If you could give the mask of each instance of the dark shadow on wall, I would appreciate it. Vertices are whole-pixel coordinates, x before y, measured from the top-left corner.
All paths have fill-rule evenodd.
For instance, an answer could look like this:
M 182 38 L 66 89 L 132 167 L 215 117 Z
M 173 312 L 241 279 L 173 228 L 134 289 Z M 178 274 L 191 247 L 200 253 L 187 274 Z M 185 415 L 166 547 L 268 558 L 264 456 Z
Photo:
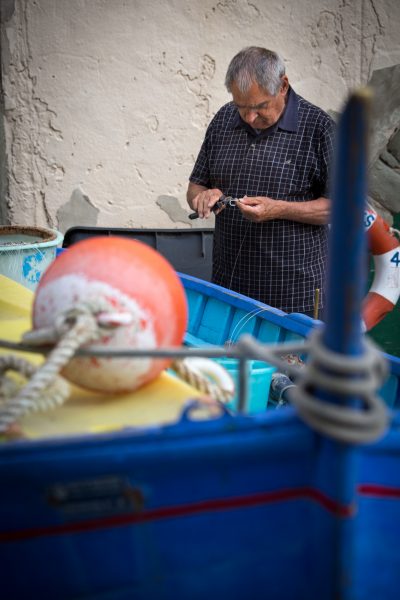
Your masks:
M 60 207 L 57 212 L 57 216 L 58 230 L 64 233 L 70 228 L 77 225 L 88 226 L 96 226 L 98 221 L 99 211 L 92 203 L 89 198 L 80 188 L 76 188 L 73 192 L 68 202 Z

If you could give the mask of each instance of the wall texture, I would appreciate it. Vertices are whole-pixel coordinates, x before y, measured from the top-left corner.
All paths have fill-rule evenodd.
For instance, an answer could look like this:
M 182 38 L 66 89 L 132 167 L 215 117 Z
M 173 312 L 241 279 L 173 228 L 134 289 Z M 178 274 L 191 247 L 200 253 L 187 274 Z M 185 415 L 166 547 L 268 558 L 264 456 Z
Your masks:
M 289 78 L 296 91 L 326 110 L 339 111 L 349 89 L 370 79 L 374 72 L 400 63 L 399 31 L 400 7 L 398 0 L 205 0 L 199 1 L 167 0 L 1 0 L 1 57 L 2 113 L 0 117 L 0 182 L 2 223 L 50 226 L 63 230 L 73 225 L 156 227 L 212 226 L 212 222 L 188 222 L 185 196 L 187 181 L 208 123 L 220 105 L 231 99 L 222 84 L 230 58 L 245 45 L 262 45 L 279 51 L 285 59 Z M 385 135 L 388 139 L 398 126 L 390 121 Z

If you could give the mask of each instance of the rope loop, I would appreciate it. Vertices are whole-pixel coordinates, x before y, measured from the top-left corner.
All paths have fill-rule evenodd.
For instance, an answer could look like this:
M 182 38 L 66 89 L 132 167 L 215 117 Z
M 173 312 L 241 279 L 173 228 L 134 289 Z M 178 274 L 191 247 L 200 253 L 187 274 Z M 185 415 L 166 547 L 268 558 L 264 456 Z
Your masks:
M 87 341 L 96 341 L 105 330 L 111 329 L 127 323 L 129 316 L 132 320 L 132 316 L 125 313 L 115 313 L 115 308 L 110 305 L 106 300 L 100 298 L 89 302 L 82 302 L 56 316 L 54 323 L 52 327 L 46 327 L 26 332 L 23 336 L 23 341 L 28 344 L 34 345 L 55 344 L 61 339 L 73 328 L 89 330 L 93 330 L 93 340 L 88 339 Z
M 235 391 L 234 383 L 227 370 L 217 363 L 209 359 L 197 358 L 192 357 L 181 360 L 176 360 L 171 364 L 171 368 L 185 381 L 198 390 L 208 395 L 214 401 L 225 403 L 232 399 Z
M 310 347 L 309 358 L 305 368 L 299 371 L 298 385 L 288 391 L 288 396 L 303 420 L 319 432 L 340 442 L 351 444 L 372 442 L 383 435 L 388 425 L 388 412 L 384 404 L 376 393 L 387 375 L 387 365 L 383 356 L 371 341 L 364 337 L 364 350 L 361 356 L 352 357 L 328 350 L 322 342 L 322 329 L 317 329 L 309 338 Z M 350 397 L 358 398 L 357 406 L 335 404 L 329 401 L 330 394 L 343 399 Z M 327 394 L 327 400 L 321 400 L 315 397 L 315 389 Z
M 19 371 L 28 378 L 28 382 L 15 393 L 8 382 L 2 385 L 4 401 L 0 407 L 0 432 L 6 432 L 18 419 L 31 412 L 52 408 L 63 403 L 69 395 L 69 385 L 58 375 L 80 347 L 89 342 L 95 341 L 104 335 L 104 329 L 115 325 L 108 322 L 99 325 L 97 315 L 110 310 L 110 306 L 104 301 L 97 301 L 89 304 L 81 304 L 66 312 L 61 314 L 56 318 L 54 327 L 41 329 L 28 332 L 22 337 L 24 341 L 34 345 L 55 344 L 44 363 L 38 368 L 31 365 L 27 361 L 13 357 L 5 357 L 0 365 L 0 377 L 6 370 L 13 369 Z
M 6 432 L 20 417 L 30 412 L 44 411 L 62 404 L 69 395 L 69 385 L 60 377 L 55 377 L 43 385 L 42 393 L 35 398 L 30 397 L 26 390 L 28 385 L 22 388 L 12 379 L 6 376 L 6 372 L 13 371 L 18 373 L 30 381 L 39 372 L 38 368 L 25 359 L 17 357 L 13 355 L 8 355 L 0 357 L 0 433 Z
M 16 393 L 11 394 L 9 389 L 7 393 L 7 400 L 0 408 L 0 432 L 6 431 L 17 419 L 30 412 L 50 408 L 63 402 L 69 394 L 64 391 L 60 393 L 61 384 L 56 386 L 56 390 L 49 396 L 48 390 L 52 389 L 52 384 L 56 379 L 58 374 L 82 345 L 99 340 L 108 331 L 122 325 L 132 324 L 134 318 L 132 314 L 125 312 L 118 312 L 105 300 L 100 298 L 94 301 L 81 303 L 66 311 L 57 315 L 53 326 L 26 332 L 23 337 L 23 342 L 34 346 L 49 345 L 53 346 L 44 364 L 38 370 L 25 361 L 26 373 L 30 378 L 27 384 Z M 234 396 L 234 384 L 230 376 L 223 367 L 208 359 L 192 359 L 173 362 L 172 367 L 182 379 L 209 396 L 213 401 L 226 402 Z M 68 385 L 59 378 L 64 384 L 64 388 Z M 17 368 L 22 368 L 20 363 Z
M 381 386 L 388 373 L 387 363 L 382 354 L 368 338 L 364 337 L 364 350 L 362 355 L 353 357 L 330 351 L 322 342 L 323 327 L 314 330 L 305 343 L 287 345 L 291 353 L 308 354 L 308 359 L 303 366 L 287 363 L 281 356 L 286 345 L 278 345 L 274 347 L 263 346 L 249 336 L 244 336 L 237 342 L 242 352 L 251 354 L 253 358 L 269 362 L 290 375 L 297 384 L 287 391 L 287 395 L 303 420 L 315 430 L 340 442 L 352 444 L 372 442 L 382 436 L 388 425 L 389 416 L 385 405 L 377 395 L 377 391 Z M 334 404 L 328 400 L 331 394 L 344 400 L 353 397 L 360 400 L 354 407 L 340 403 Z M 315 396 L 315 390 L 321 391 L 328 397 L 323 400 Z

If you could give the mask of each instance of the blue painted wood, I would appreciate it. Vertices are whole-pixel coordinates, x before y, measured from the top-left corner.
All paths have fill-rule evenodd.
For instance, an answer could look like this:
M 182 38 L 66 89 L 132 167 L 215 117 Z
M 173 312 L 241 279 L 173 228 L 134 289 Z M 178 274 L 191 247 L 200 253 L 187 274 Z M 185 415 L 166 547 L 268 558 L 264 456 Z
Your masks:
M 321 322 L 300 314 L 287 314 L 264 304 L 216 285 L 185 274 L 179 274 L 184 286 L 188 302 L 189 312 L 188 330 L 185 337 L 186 343 L 193 347 L 201 347 L 233 341 L 237 342 L 241 335 L 250 333 L 262 343 L 303 342 L 309 335 L 313 328 L 321 326 Z M 390 375 L 380 391 L 381 396 L 389 407 L 400 407 L 400 358 L 389 355 L 385 355 L 389 363 Z M 223 321 L 225 325 L 219 329 L 219 316 L 209 308 L 213 306 L 216 300 L 219 312 L 226 313 Z M 212 326 L 208 325 L 210 320 L 214 322 Z M 207 322 L 203 325 L 206 318 Z
M 189 305 L 189 313 L 196 313 L 196 316 L 190 314 L 188 332 L 201 338 L 198 334 L 200 327 L 205 333 L 204 341 L 210 341 L 207 337 L 207 330 L 217 329 L 216 324 L 209 325 L 208 319 L 216 320 L 220 314 L 211 310 L 207 316 L 207 322 L 203 323 L 205 321 L 204 314 L 208 302 L 214 303 L 218 310 L 229 312 L 231 307 L 248 315 L 254 314 L 254 318 L 265 327 L 271 326 L 271 337 L 275 339 L 279 330 L 293 334 L 297 334 L 302 338 L 306 337 L 319 322 L 305 315 L 290 315 L 260 302 L 219 286 L 179 272 L 180 277 L 185 289 Z M 231 334 L 236 324 L 234 316 L 231 322 L 231 330 L 227 333 Z M 280 339 L 284 339 L 285 333 Z M 236 342 L 238 340 L 236 331 Z

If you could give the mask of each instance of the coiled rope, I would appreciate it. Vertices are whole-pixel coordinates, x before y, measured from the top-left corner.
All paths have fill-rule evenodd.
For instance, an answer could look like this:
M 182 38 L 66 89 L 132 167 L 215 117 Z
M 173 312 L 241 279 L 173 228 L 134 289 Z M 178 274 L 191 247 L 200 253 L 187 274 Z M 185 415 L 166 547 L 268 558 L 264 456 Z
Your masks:
M 285 362 L 278 354 L 285 346 L 266 349 L 255 343 L 251 337 L 243 336 L 239 342 L 243 350 L 255 355 L 257 359 L 271 362 L 295 378 L 297 385 L 288 390 L 289 399 L 296 408 L 300 417 L 314 429 L 320 433 L 341 442 L 351 444 L 372 442 L 382 436 L 387 428 L 389 419 L 387 408 L 376 393 L 382 384 L 388 372 L 384 357 L 370 340 L 364 338 L 363 354 L 357 358 L 329 351 L 322 342 L 322 328 L 314 330 L 305 344 L 299 345 L 297 351 L 302 354 L 308 351 L 308 361 L 304 367 L 298 368 Z M 350 406 L 342 404 L 335 404 L 328 399 L 330 395 L 344 399 L 351 397 L 360 399 L 361 406 Z M 327 400 L 322 400 L 315 396 L 315 390 L 322 391 Z M 296 351 L 293 345 L 290 352 Z

